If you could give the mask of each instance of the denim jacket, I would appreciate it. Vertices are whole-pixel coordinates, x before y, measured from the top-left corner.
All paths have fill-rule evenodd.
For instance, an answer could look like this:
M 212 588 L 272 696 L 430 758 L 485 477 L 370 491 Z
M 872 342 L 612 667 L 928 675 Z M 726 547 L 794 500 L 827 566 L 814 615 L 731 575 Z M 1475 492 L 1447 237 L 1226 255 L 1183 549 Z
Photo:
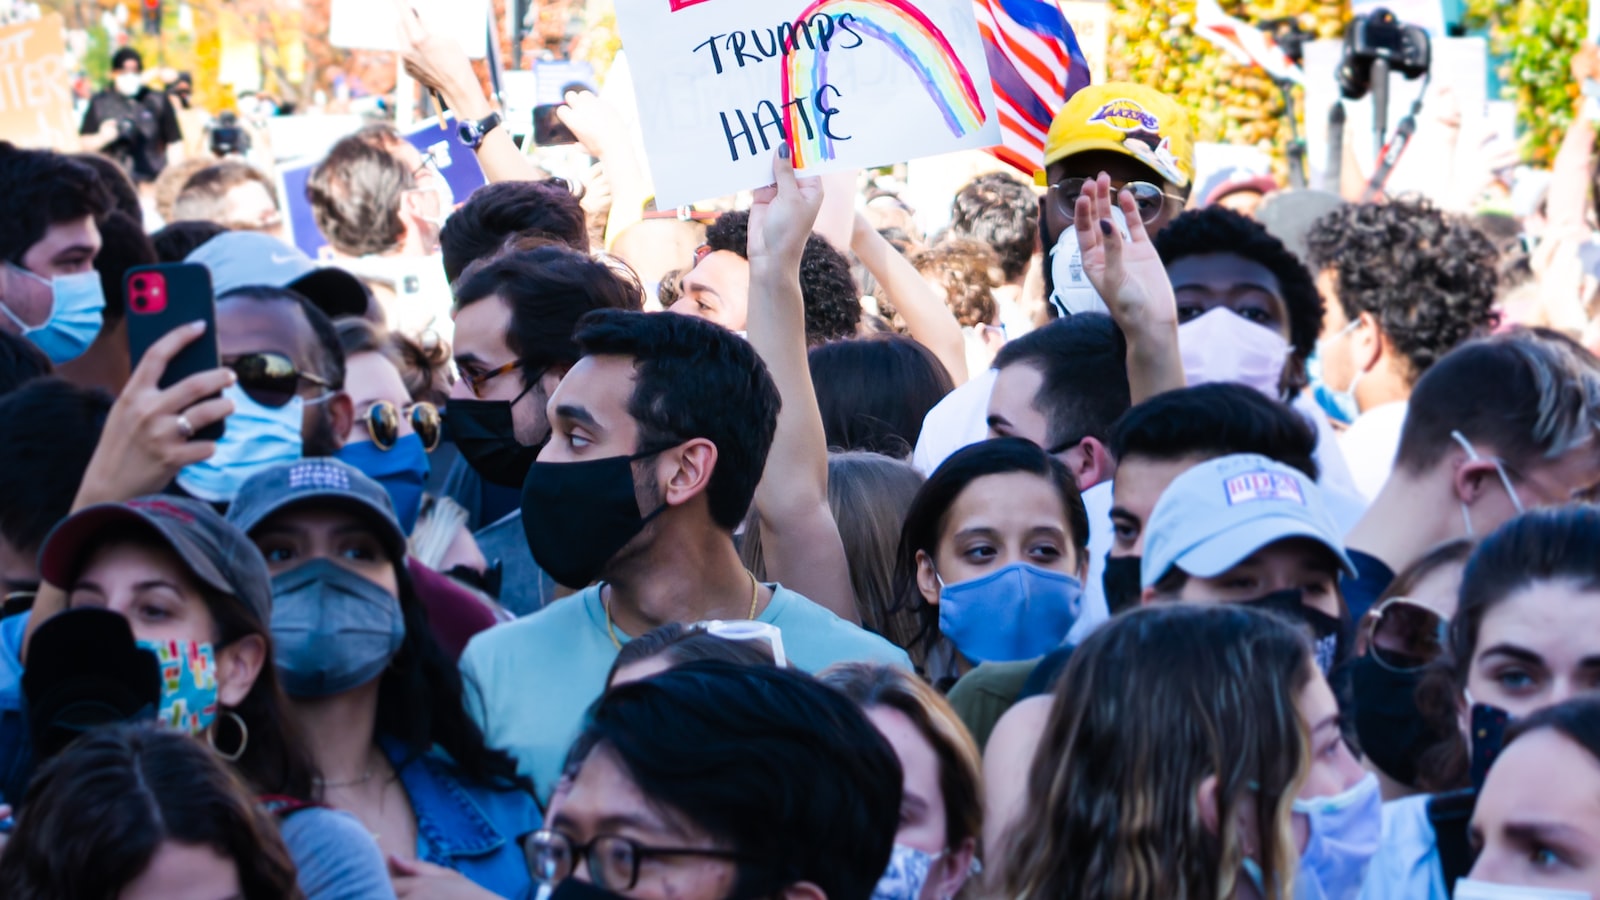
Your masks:
M 396 768 L 417 819 L 418 859 L 458 871 L 480 886 L 503 897 L 525 896 L 532 882 L 521 845 L 521 837 L 539 828 L 543 820 L 533 796 L 518 790 L 499 790 L 465 782 L 444 750 L 437 749 L 403 766 L 407 753 L 403 743 L 384 737 L 379 742 L 390 763 Z
M 0 803 L 19 804 L 32 772 L 31 741 L 25 713 L 25 705 L 21 687 L 23 668 L 20 657 L 22 640 L 30 614 L 25 613 L 0 620 Z

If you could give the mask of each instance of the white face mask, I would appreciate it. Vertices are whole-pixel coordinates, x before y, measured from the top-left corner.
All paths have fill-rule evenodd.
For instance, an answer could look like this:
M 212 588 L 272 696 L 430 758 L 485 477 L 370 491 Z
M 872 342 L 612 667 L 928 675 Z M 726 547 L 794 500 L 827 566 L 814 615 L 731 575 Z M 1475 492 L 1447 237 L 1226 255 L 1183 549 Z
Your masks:
M 1056 243 L 1050 250 L 1050 260 L 1053 288 L 1049 301 L 1061 316 L 1088 312 L 1109 313 L 1108 309 L 1084 273 L 1075 227 L 1069 226 L 1063 230 Z M 1125 217 L 1120 209 L 1114 206 L 1111 210 L 1112 218 L 1125 241 L 1130 239 Z
M 1378 849 L 1382 835 L 1382 800 L 1377 777 L 1369 773 L 1355 785 L 1343 793 L 1331 796 L 1294 800 L 1293 811 L 1308 816 L 1310 837 L 1300 860 L 1295 892 L 1299 900 L 1354 900 L 1360 894 L 1368 866 Z
M 1238 383 L 1254 388 L 1273 399 L 1281 399 L 1280 386 L 1283 369 L 1292 349 L 1283 337 L 1269 328 L 1252 322 L 1223 307 L 1217 307 L 1179 327 L 1180 348 L 1187 384 L 1193 386 L 1210 383 Z
M 1456 884 L 1453 900 L 1593 900 L 1593 895 L 1587 892 L 1538 888 L 1498 884 L 1468 878 L 1459 880 Z
M 1518 515 L 1522 515 L 1526 510 L 1518 494 L 1508 476 L 1501 461 L 1496 458 L 1491 461 Z M 1470 460 L 1479 462 L 1481 458 L 1473 446 L 1459 431 L 1451 431 L 1451 437 L 1464 448 Z M 1466 536 L 1470 537 L 1474 535 L 1469 508 L 1463 500 L 1460 504 L 1463 516 Z
M 138 94 L 142 85 L 142 76 L 138 73 L 117 73 L 113 80 L 115 90 L 120 94 L 131 97 Z

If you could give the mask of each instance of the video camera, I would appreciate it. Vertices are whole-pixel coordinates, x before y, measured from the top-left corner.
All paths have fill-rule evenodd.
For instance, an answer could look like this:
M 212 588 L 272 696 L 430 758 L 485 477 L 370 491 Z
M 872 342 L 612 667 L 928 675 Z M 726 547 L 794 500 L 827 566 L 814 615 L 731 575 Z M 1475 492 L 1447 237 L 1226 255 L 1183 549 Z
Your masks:
M 1427 75 L 1431 64 L 1431 46 L 1428 33 L 1421 27 L 1401 22 L 1387 9 L 1379 8 L 1369 14 L 1355 17 L 1350 23 L 1346 31 L 1342 57 L 1337 74 L 1340 91 L 1345 98 L 1356 100 L 1366 96 L 1373 86 L 1373 64 L 1381 59 L 1391 72 L 1397 72 L 1407 79 L 1415 79 Z
M 251 144 L 250 136 L 241 125 L 236 114 L 231 111 L 224 111 L 218 115 L 216 123 L 211 127 L 209 144 L 211 152 L 218 157 L 222 157 L 234 154 L 244 154 L 249 151 Z

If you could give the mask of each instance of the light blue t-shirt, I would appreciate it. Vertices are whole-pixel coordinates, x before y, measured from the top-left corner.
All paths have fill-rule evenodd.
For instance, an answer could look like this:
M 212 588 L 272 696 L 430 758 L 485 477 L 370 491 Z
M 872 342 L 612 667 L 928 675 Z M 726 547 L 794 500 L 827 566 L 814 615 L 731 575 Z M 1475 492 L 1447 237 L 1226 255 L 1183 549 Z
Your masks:
M 592 586 L 530 616 L 483 631 L 471 640 L 459 664 L 468 685 L 469 708 L 483 729 L 488 744 L 512 754 L 521 773 L 532 778 L 541 797 L 548 800 L 587 708 L 601 694 L 618 650 L 608 635 L 599 586 Z M 879 636 L 847 622 L 817 604 L 780 586 L 773 586 L 773 598 L 757 620 L 778 626 L 789 663 L 811 673 L 843 661 L 877 662 L 911 669 L 907 653 Z M 617 639 L 625 643 L 629 637 L 618 630 Z
M 1434 829 L 1428 817 L 1428 803 L 1434 798 L 1430 795 L 1418 795 L 1384 803 L 1382 838 L 1378 851 L 1369 866 L 1359 900 L 1448 900 Z

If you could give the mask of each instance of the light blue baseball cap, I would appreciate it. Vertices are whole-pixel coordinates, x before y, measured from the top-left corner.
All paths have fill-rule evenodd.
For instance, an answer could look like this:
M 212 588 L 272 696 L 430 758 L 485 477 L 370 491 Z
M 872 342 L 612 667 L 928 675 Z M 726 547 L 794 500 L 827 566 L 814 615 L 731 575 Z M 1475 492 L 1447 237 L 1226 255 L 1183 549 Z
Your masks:
M 219 297 L 236 288 L 259 286 L 290 289 L 303 295 L 331 318 L 365 315 L 368 305 L 368 293 L 356 277 L 337 267 L 320 267 L 297 248 L 265 234 L 247 231 L 230 231 L 213 237 L 191 252 L 185 261 L 206 266 L 210 273 L 215 294 Z
M 1236 454 L 1208 460 L 1177 476 L 1161 495 L 1144 529 L 1145 542 L 1141 565 L 1141 587 L 1153 587 L 1174 565 L 1193 577 L 1210 578 L 1223 574 L 1265 546 L 1288 538 L 1307 538 L 1325 545 L 1349 575 L 1357 574 L 1344 548 L 1338 527 L 1327 510 L 1317 483 L 1300 471 L 1258 454 Z

